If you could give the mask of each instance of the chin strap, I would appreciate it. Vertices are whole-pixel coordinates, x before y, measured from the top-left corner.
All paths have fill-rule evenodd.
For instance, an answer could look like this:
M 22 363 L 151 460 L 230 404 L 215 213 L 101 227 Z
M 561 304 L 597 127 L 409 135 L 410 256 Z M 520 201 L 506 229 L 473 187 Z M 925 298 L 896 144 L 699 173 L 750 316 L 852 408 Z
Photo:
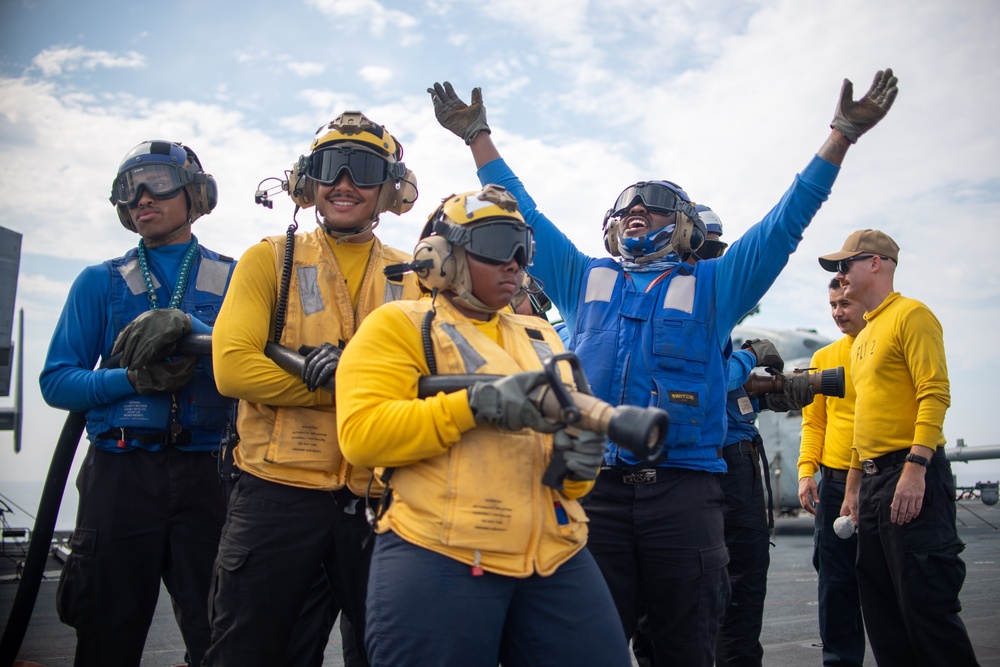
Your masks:
M 331 229 L 326 223 L 325 219 L 321 217 L 317 207 L 314 211 L 316 221 L 324 230 L 327 235 L 335 239 L 336 243 L 348 242 L 352 239 L 366 234 L 374 230 L 378 225 L 380 221 L 377 215 L 360 228 L 349 230 L 341 230 Z

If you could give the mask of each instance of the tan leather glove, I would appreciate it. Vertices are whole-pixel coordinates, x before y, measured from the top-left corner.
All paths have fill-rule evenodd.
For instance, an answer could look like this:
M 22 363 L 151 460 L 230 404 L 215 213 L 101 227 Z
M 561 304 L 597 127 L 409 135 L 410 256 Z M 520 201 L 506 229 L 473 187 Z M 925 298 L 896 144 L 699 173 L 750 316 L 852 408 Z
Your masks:
M 883 119 L 891 107 L 898 93 L 897 80 L 891 68 L 883 71 L 878 71 L 868 92 L 859 101 L 853 101 L 853 83 L 848 79 L 844 79 L 840 98 L 830 127 L 839 130 L 852 143 L 856 143 L 857 139 Z
M 479 87 L 474 88 L 471 95 L 471 104 L 467 105 L 457 95 L 452 85 L 447 81 L 442 84 L 436 82 L 433 87 L 426 89 L 432 96 L 436 118 L 442 126 L 464 140 L 467 145 L 471 143 L 476 134 L 481 131 L 491 132 L 486 119 L 486 111 L 483 103 L 481 91 Z

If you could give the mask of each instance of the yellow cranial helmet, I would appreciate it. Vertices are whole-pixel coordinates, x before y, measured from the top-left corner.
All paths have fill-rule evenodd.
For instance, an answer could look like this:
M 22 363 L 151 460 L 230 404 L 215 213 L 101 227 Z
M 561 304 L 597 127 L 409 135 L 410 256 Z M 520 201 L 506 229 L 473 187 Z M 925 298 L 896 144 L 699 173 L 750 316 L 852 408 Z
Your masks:
M 362 144 L 385 157 L 402 158 L 402 151 L 394 137 L 387 132 L 384 127 L 376 124 L 359 111 L 346 111 L 329 123 L 319 128 L 310 147 L 310 152 L 314 153 L 341 142 L 347 141 Z
M 418 195 L 415 175 L 402 163 L 403 150 L 401 145 L 383 126 L 376 124 L 359 111 L 347 111 L 318 129 L 310 146 L 310 154 L 301 156 L 293 169 L 288 182 L 288 192 L 299 207 L 306 208 L 315 205 L 317 184 L 334 184 L 346 169 L 356 187 L 381 186 L 374 216 L 366 229 L 371 229 L 381 213 L 387 211 L 399 215 L 411 209 Z M 353 231 L 345 235 L 352 235 L 361 232 Z
M 472 283 L 467 261 L 467 253 L 486 263 L 503 264 L 516 259 L 522 270 L 531 263 L 534 251 L 533 233 L 518 210 L 516 199 L 504 188 L 491 184 L 480 190 L 448 196 L 429 217 L 413 254 L 415 262 L 428 259 L 430 267 L 416 271 L 421 284 L 429 290 L 451 291 L 459 303 L 476 311 L 490 313 L 498 310 L 484 304 L 472 294 Z

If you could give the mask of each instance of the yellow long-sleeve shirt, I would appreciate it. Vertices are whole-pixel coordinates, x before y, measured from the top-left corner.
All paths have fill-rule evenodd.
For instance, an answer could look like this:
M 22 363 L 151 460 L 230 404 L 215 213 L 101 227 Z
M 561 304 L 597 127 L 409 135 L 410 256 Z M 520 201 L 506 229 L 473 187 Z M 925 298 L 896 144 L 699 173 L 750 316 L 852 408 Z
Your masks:
M 273 406 L 302 406 L 333 405 L 333 396 L 323 388 L 310 393 L 300 378 L 285 371 L 264 355 L 263 350 L 274 328 L 278 276 L 276 272 L 274 255 L 269 244 L 263 242 L 248 249 L 241 257 L 213 332 L 213 351 L 215 375 L 219 391 L 224 395 Z M 331 238 L 327 240 L 344 275 L 355 306 L 373 242 L 336 244 Z
M 943 425 L 946 410 L 950 405 L 950 387 L 947 372 L 942 326 L 931 311 L 922 303 L 893 292 L 874 311 L 864 314 L 868 325 L 857 337 L 852 348 L 851 372 L 857 394 L 852 467 L 860 468 L 860 461 L 918 445 L 933 449 L 944 444 Z
M 341 444 L 346 457 L 357 467 L 400 467 L 442 454 L 459 441 L 463 433 L 477 426 L 468 402 L 468 392 L 464 390 L 417 400 L 419 378 L 430 374 L 422 344 L 420 331 L 414 328 L 404 312 L 396 308 L 382 307 L 369 314 L 354 340 L 342 356 L 337 375 L 356 377 L 363 372 L 364 387 L 355 383 L 341 386 L 338 391 L 337 413 Z M 479 331 L 502 346 L 498 316 L 493 316 L 487 322 L 473 321 Z M 593 483 L 566 480 L 564 494 L 570 498 L 577 498 L 588 492 Z
M 821 465 L 835 469 L 846 470 L 851 464 L 856 395 L 850 371 L 851 350 L 855 337 L 846 336 L 816 351 L 811 360 L 810 367 L 824 370 L 843 366 L 845 375 L 845 397 L 822 396 L 803 408 L 800 453 L 798 461 L 798 479 L 813 477 Z

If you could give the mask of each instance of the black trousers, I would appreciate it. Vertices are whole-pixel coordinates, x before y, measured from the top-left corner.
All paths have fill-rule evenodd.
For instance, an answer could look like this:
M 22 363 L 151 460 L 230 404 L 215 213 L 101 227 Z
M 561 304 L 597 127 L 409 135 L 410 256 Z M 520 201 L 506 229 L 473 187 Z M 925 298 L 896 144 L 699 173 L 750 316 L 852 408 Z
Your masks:
M 748 447 L 723 449 L 728 471 L 720 479 L 725 498 L 724 513 L 725 540 L 730 556 L 728 571 L 731 587 L 731 597 L 720 628 L 716 646 L 716 663 L 717 667 L 746 666 L 758 667 L 762 664 L 763 650 L 760 641 L 770 555 L 769 531 L 767 523 L 767 511 L 759 455 Z
M 589 520 L 588 547 L 600 567 L 616 605 L 627 640 L 635 635 L 640 615 L 647 614 L 649 635 L 655 657 L 655 665 L 709 666 L 713 665 L 718 627 L 729 598 L 728 558 L 723 529 L 723 496 L 718 475 L 677 468 L 658 468 L 656 482 L 638 485 L 625 483 L 621 471 L 601 471 L 593 490 L 583 501 Z
M 63 568 L 57 593 L 57 609 L 61 620 L 77 630 L 76 666 L 131 667 L 140 665 L 147 634 L 154 614 L 162 579 L 169 593 L 191 665 L 198 666 L 209 644 L 210 634 L 206 603 L 214 560 L 225 515 L 225 497 L 212 452 L 186 452 L 171 448 L 156 452 L 136 450 L 119 453 L 102 451 L 92 446 L 76 480 L 80 498 L 76 525 L 71 541 L 72 553 Z
M 209 612 L 212 629 L 212 645 L 205 657 L 205 667 L 238 665 L 247 667 L 285 664 L 290 655 L 321 655 L 337 612 L 343 612 L 353 624 L 359 647 L 363 645 L 365 599 L 372 545 L 362 546 L 368 529 L 362 501 L 348 493 L 299 488 L 270 482 L 244 472 L 232 491 L 213 576 Z M 321 574 L 326 576 L 330 595 L 317 579 Z M 314 651 L 301 643 L 310 639 L 317 643 Z
M 728 471 L 720 480 L 725 499 L 723 507 L 725 539 L 730 558 L 727 569 L 731 586 L 731 595 L 716 641 L 716 666 L 751 665 L 759 667 L 762 663 L 763 649 L 759 640 L 761 630 L 769 560 L 769 533 L 764 492 L 759 455 L 748 446 L 738 447 L 724 450 Z M 650 667 L 654 664 L 653 651 L 649 638 L 648 615 L 640 618 L 638 630 L 633 639 L 633 651 L 639 667 Z
M 861 667 L 864 661 L 865 645 L 865 633 L 860 601 L 856 568 L 858 538 L 856 534 L 847 539 L 838 538 L 833 529 L 833 523 L 839 517 L 847 481 L 833 478 L 827 468 L 818 486 L 819 503 L 815 520 L 813 564 L 818 574 L 818 612 L 820 636 L 823 644 L 823 664 L 850 667 Z
M 873 654 L 880 667 L 978 665 L 964 625 L 959 616 L 960 608 L 959 595 L 967 571 L 959 555 L 964 548 L 956 529 L 955 490 L 950 463 L 941 453 L 932 458 L 926 472 L 923 505 L 917 518 L 902 526 L 890 522 L 891 503 L 902 469 L 902 464 L 888 468 L 876 475 L 864 475 L 861 486 L 859 517 L 859 545 L 857 570 L 863 616 Z

